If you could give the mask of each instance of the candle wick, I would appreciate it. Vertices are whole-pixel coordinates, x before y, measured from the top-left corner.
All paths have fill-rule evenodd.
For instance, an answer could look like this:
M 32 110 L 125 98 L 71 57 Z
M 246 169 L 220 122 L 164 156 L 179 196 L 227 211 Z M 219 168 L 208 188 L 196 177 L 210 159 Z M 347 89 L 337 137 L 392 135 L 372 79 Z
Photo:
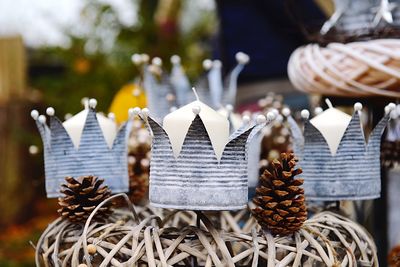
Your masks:
M 195 95 L 197 101 L 201 101 L 199 99 L 199 97 L 195 88 L 196 87 L 192 87 L 192 89 Z
M 325 102 L 329 108 L 333 108 L 332 102 L 327 98 L 326 97 Z

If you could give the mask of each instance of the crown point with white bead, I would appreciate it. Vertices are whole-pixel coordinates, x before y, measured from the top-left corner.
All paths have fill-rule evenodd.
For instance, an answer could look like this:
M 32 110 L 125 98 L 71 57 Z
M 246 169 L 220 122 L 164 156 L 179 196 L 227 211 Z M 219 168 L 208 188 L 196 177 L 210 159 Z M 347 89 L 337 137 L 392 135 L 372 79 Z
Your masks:
M 97 105 L 97 100 L 93 98 L 92 97 L 89 101 L 89 107 L 93 109 L 95 109 Z
M 205 59 L 202 64 L 204 69 L 206 70 L 210 70 L 212 68 L 213 64 L 212 60 L 208 59 Z
M 287 117 L 291 114 L 291 110 L 288 108 L 286 107 L 282 109 L 282 114 L 286 117 Z
M 268 112 L 267 115 L 267 119 L 270 121 L 274 120 L 276 118 L 276 114 L 275 113 L 271 111 L 272 112 Z
M 144 108 L 141 110 L 141 114 L 145 117 L 147 117 L 149 114 L 149 109 L 148 108 Z
M 390 110 L 392 110 L 396 109 L 396 104 L 391 102 L 391 103 L 388 104 L 387 106 L 388 106 Z
M 136 65 L 140 65 L 142 62 L 142 56 L 139 54 L 136 53 L 132 55 L 131 58 L 132 63 Z
M 30 114 L 33 119 L 36 120 L 37 120 L 39 116 L 39 112 L 36 110 L 32 110 Z
M 46 117 L 44 115 L 40 115 L 38 118 L 38 120 L 41 124 L 45 124 L 46 122 Z
M 316 107 L 314 110 L 314 113 L 317 115 L 321 114 L 323 111 L 324 110 L 320 107 Z
M 259 124 L 265 123 L 267 120 L 267 119 L 264 115 L 260 114 L 258 115 L 257 115 L 256 119 L 256 123 Z
M 150 59 L 149 55 L 148 55 L 144 53 L 144 54 L 139 55 L 141 56 L 141 61 L 144 63 L 148 63 Z
M 181 60 L 181 58 L 177 55 L 172 55 L 170 59 L 172 64 L 180 64 Z
M 212 66 L 215 68 L 221 68 L 222 66 L 222 62 L 219 60 L 215 60 L 212 62 Z
M 199 106 L 193 106 L 192 108 L 192 112 L 196 115 L 198 115 L 200 113 L 201 109 L 201 107 Z
M 49 106 L 46 110 L 46 114 L 49 116 L 54 116 L 55 115 L 55 111 L 54 108 L 50 107 Z
M 248 63 L 250 59 L 248 55 L 242 52 L 237 52 L 239 53 L 236 53 L 235 57 L 238 63 L 241 64 L 246 64 Z
M 354 110 L 357 111 L 361 111 L 363 107 L 363 106 L 360 102 L 356 102 L 354 105 Z
M 141 111 L 142 110 L 138 107 L 133 107 L 135 108 L 131 108 L 129 109 L 129 113 L 131 116 L 135 116 L 138 115 Z
M 162 59 L 158 57 L 154 57 L 152 60 L 152 64 L 156 66 L 161 67 L 162 65 Z
M 303 109 L 301 112 L 301 117 L 304 119 L 308 119 L 310 115 L 310 113 L 307 109 Z
M 248 115 L 244 115 L 242 118 L 242 123 L 245 125 L 249 124 L 251 119 L 250 118 Z

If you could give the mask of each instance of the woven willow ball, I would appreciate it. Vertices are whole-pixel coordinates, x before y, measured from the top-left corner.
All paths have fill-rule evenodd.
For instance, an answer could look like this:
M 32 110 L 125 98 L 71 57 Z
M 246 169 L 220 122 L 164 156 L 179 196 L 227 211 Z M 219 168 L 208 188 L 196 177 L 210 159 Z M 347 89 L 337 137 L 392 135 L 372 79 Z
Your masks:
M 302 228 L 293 235 L 273 237 L 269 232 L 257 232 L 255 227 L 248 233 L 229 232 L 217 230 L 209 219 L 201 213 L 197 215 L 204 227 L 198 228 L 191 225 L 187 225 L 178 229 L 174 227 L 164 227 L 161 219 L 154 215 L 146 217 L 139 222 L 128 221 L 124 222 L 114 218 L 106 223 L 101 223 L 88 221 L 83 229 L 66 221 L 57 220 L 48 227 L 41 237 L 36 247 L 36 266 L 55 266 L 55 261 L 60 266 L 78 266 L 83 263 L 89 266 L 187 266 L 188 262 L 197 262 L 199 266 L 296 266 L 378 266 L 375 245 L 367 232 L 354 222 L 329 212 L 323 212 L 305 222 Z M 123 218 L 129 217 L 129 212 L 116 210 L 115 214 Z M 96 244 L 96 255 L 89 254 L 89 244 Z M 133 217 L 138 217 L 133 209 Z
M 400 97 L 400 40 L 392 39 L 380 39 L 374 40 L 344 44 L 336 43 L 331 43 L 326 47 L 322 47 L 316 44 L 310 44 L 299 48 L 292 53 L 288 65 L 288 73 L 290 80 L 296 89 L 310 93 L 329 95 L 361 97 L 359 96 L 377 96 Z

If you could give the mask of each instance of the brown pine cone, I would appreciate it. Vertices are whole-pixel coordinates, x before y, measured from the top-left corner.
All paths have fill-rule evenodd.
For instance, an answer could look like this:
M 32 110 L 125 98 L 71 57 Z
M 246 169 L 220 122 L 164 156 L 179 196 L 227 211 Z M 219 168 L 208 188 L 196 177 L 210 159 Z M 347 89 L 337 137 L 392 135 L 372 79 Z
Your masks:
M 140 121 L 136 121 L 137 130 L 132 132 L 130 139 L 128 148 L 129 150 L 128 162 L 129 176 L 129 197 L 131 201 L 135 204 L 137 204 L 145 197 L 148 190 L 148 184 L 149 170 L 150 160 L 151 138 L 147 130 L 141 127 L 143 126 Z
M 133 166 L 129 166 L 129 197 L 131 201 L 133 204 L 137 204 L 143 199 L 147 192 L 148 188 L 148 173 L 144 172 L 140 174 L 136 174 L 133 169 L 134 169 Z
M 303 179 L 295 179 L 295 176 L 303 172 L 300 168 L 295 168 L 297 161 L 292 153 L 281 153 L 281 161 L 277 160 L 273 161 L 270 167 L 271 171 L 265 170 L 260 179 L 260 185 L 256 190 L 256 196 L 252 201 L 258 206 L 251 212 L 262 227 L 268 229 L 273 235 L 289 235 L 300 229 L 307 217 L 307 211 L 305 203 L 304 190 L 300 187 L 303 183 Z
M 61 193 L 66 196 L 58 198 L 58 202 L 61 207 L 58 212 L 62 217 L 71 221 L 72 222 L 84 222 L 95 208 L 99 204 L 110 196 L 111 192 L 107 186 L 103 185 L 104 180 L 93 176 L 82 176 L 76 179 L 72 177 L 66 177 L 65 179 L 67 183 L 62 185 Z M 93 219 L 96 220 L 102 220 L 108 217 L 112 213 L 111 209 L 112 203 L 107 203 L 100 208 Z

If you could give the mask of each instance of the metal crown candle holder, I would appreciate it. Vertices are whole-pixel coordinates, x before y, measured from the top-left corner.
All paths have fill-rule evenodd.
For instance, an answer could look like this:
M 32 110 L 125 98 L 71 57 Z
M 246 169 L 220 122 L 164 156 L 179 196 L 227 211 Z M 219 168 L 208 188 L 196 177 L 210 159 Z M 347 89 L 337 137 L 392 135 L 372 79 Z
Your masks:
M 264 116 L 260 116 L 256 124 L 243 126 L 230 136 L 229 141 L 225 146 L 221 158 L 217 157 L 209 134 L 201 117 L 201 110 L 193 108 L 194 117 L 187 132 L 179 155 L 175 157 L 170 138 L 161 125 L 148 115 L 148 110 L 142 110 L 140 116 L 146 123 L 153 137 L 150 171 L 149 197 L 151 205 L 158 207 L 167 208 L 195 210 L 234 210 L 246 207 L 248 200 L 247 161 L 247 144 L 267 123 Z M 269 114 L 267 119 L 272 120 L 274 115 Z
M 147 63 L 149 59 L 147 55 L 142 55 L 134 54 L 131 59 L 135 64 L 142 67 L 143 77 L 143 84 L 146 94 L 148 103 L 147 105 L 154 118 L 161 119 L 174 107 L 181 107 L 194 100 L 191 91 L 191 86 L 188 78 L 185 73 L 181 64 L 181 60 L 179 56 L 175 55 L 171 57 L 172 69 L 170 75 L 162 69 L 162 60 L 157 57 L 153 58 L 150 65 Z M 221 70 L 222 66 L 221 61 L 217 60 L 212 61 L 208 59 L 203 62 L 203 66 L 207 73 L 194 84 L 200 97 L 205 103 L 215 109 L 228 105 L 234 105 L 236 100 L 237 84 L 237 80 L 240 73 L 244 67 L 249 61 L 249 56 L 239 51 L 236 55 L 237 64 L 227 77 L 227 82 L 224 83 Z
M 342 200 L 358 200 L 379 198 L 381 190 L 380 173 L 380 150 L 381 136 L 390 118 L 390 111 L 394 109 L 395 104 L 388 104 L 386 114 L 380 121 L 371 133 L 367 143 L 365 139 L 359 113 L 362 108 L 361 103 L 356 103 L 354 112 L 337 148 L 336 154 L 332 155 L 330 148 L 323 134 L 308 120 L 309 114 L 307 110 L 302 110 L 302 116 L 305 120 L 304 130 L 304 134 L 296 122 L 290 115 L 290 111 L 286 109 L 282 112 L 287 116 L 293 139 L 293 146 L 295 154 L 299 157 L 300 165 L 303 170 L 304 186 L 306 197 L 310 200 L 335 201 Z
M 127 192 L 129 188 L 128 184 L 127 141 L 131 126 L 129 121 L 123 124 L 116 135 L 110 148 L 104 136 L 104 133 L 100 125 L 95 110 L 96 100 L 90 99 L 87 115 L 81 135 L 78 148 L 74 146 L 73 140 L 60 120 L 54 114 L 55 112 L 53 108 L 48 108 L 46 112 L 50 119 L 50 126 L 48 127 L 46 123 L 46 117 L 40 114 L 35 110 L 31 111 L 31 116 L 35 121 L 43 141 L 46 183 L 46 190 L 48 198 L 59 197 L 61 185 L 65 182 L 65 177 L 69 176 L 76 177 L 87 175 L 94 175 L 102 178 L 113 193 L 122 192 Z

